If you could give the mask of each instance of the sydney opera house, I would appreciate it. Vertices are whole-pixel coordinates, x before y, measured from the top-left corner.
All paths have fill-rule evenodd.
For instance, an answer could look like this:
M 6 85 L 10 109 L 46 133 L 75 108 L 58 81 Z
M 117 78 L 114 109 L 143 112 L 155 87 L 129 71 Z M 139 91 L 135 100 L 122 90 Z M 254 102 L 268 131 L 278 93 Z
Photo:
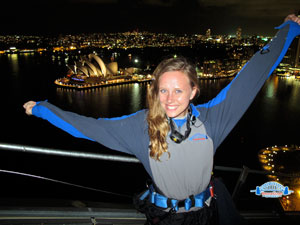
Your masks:
M 55 84 L 65 87 L 76 88 L 86 88 L 117 84 L 124 83 L 149 81 L 151 79 L 141 79 L 133 75 L 136 71 L 137 68 L 133 68 L 133 67 L 121 70 L 121 73 L 118 69 L 118 62 L 112 62 L 106 65 L 101 58 L 93 54 L 89 54 L 88 57 L 84 57 L 82 58 L 72 66 L 68 66 L 69 70 L 67 76 L 59 79 L 55 80 Z
M 113 75 L 117 75 L 118 71 L 118 66 L 117 62 L 113 62 L 108 64 L 109 65 L 105 65 L 102 59 L 96 55 L 92 54 L 88 54 L 88 58 L 82 58 L 79 62 L 75 62 L 75 66 L 69 67 L 72 74 L 81 74 L 82 76 L 91 77 L 101 77 L 105 78 L 106 76 Z

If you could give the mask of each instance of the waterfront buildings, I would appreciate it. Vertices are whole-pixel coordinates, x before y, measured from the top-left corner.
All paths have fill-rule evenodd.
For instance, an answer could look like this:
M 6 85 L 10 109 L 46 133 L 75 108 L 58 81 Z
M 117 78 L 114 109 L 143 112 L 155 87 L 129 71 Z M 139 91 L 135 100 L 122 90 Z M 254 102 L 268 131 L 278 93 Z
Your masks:
M 298 80 L 300 77 L 300 36 L 297 36 L 290 46 L 287 52 L 282 61 L 276 70 L 277 75 L 286 77 L 295 76 Z
M 151 75 L 145 76 L 139 76 L 135 74 L 136 68 L 126 68 L 118 71 L 118 62 L 112 62 L 108 64 L 105 64 L 102 59 L 98 56 L 94 54 L 90 54 L 86 57 L 81 57 L 79 61 L 75 61 L 73 66 L 68 66 L 69 70 L 67 76 L 54 80 L 56 85 L 64 87 L 81 89 L 88 88 L 99 87 L 109 85 L 113 85 L 126 83 L 137 82 L 146 82 L 151 81 Z
M 242 39 L 241 47 L 249 44 L 256 45 L 261 45 L 265 44 L 265 37 L 259 37 L 256 43 L 251 43 L 255 36 L 249 36 L 242 38 L 240 32 L 237 36 L 233 35 L 211 35 L 212 31 L 209 29 L 206 33 L 206 35 L 196 34 L 172 34 L 160 33 L 140 32 L 132 31 L 134 32 L 116 33 L 97 33 L 87 34 L 65 35 L 60 35 L 51 37 L 43 36 L 9 35 L 0 36 L 0 51 L 8 51 L 11 47 L 15 47 L 18 49 L 33 49 L 44 48 L 48 50 L 62 51 L 83 49 L 88 48 L 123 49 L 153 47 L 195 47 L 195 45 L 204 44 L 223 44 L 229 47 L 229 46 L 236 45 L 236 39 Z
M 217 78 L 231 74 L 239 70 L 250 57 L 262 46 L 270 39 L 256 36 L 246 37 L 242 37 L 241 32 L 239 28 L 236 36 L 224 35 L 212 35 L 212 31 L 208 30 L 205 35 L 197 34 L 171 34 L 142 32 L 108 33 L 79 34 L 75 35 L 61 35 L 54 37 L 32 36 L 12 35 L 0 36 L 0 53 L 7 54 L 15 54 L 27 52 L 51 53 L 54 57 L 63 57 L 68 58 L 69 55 L 76 55 L 79 57 L 86 57 L 91 54 L 97 55 L 100 52 L 109 52 L 105 59 L 108 64 L 107 71 L 114 75 L 118 73 L 125 74 L 131 73 L 137 68 L 142 69 L 138 72 L 145 75 L 150 74 L 157 62 L 144 62 L 133 54 L 146 48 L 159 49 L 166 55 L 174 51 L 174 56 L 183 52 L 193 53 L 190 57 L 195 58 L 197 66 L 198 75 L 203 78 Z M 122 65 L 125 69 L 118 71 L 119 58 L 120 54 L 126 54 L 131 65 Z M 70 70 L 85 70 L 75 65 Z M 97 74 L 95 68 L 89 68 Z M 103 74 L 103 69 L 98 70 Z M 106 57 L 102 53 L 101 58 Z M 158 58 L 154 54 L 152 58 Z

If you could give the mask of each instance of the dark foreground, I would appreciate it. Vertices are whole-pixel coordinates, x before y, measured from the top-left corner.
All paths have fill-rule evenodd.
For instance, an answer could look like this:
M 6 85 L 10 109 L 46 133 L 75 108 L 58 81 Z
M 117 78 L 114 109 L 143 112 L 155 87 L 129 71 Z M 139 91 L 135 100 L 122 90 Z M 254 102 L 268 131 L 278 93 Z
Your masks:
M 35 201 L 33 200 L 23 200 L 1 199 L 1 205 L 7 205 L 4 207 L 0 207 L 0 224 L 10 225 L 15 224 L 45 225 L 46 224 L 73 224 L 78 225 L 93 224 L 91 225 L 100 224 L 145 224 L 145 216 L 135 210 L 132 205 L 124 204 L 96 203 L 92 202 L 70 201 L 42 200 Z M 282 224 L 286 225 L 299 224 L 300 218 L 300 212 L 289 212 L 282 213 L 266 209 L 267 210 L 257 210 L 239 211 L 243 218 L 243 224 L 248 225 L 277 225 Z

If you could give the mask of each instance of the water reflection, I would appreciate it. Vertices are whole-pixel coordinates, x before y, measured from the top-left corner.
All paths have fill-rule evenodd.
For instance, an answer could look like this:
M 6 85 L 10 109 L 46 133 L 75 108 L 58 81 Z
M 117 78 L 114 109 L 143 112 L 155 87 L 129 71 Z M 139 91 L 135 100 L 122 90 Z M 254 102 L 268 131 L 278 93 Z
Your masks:
M 137 111 L 143 106 L 141 105 L 143 101 L 141 96 L 142 96 L 141 91 L 142 91 L 139 85 L 140 84 L 135 83 L 134 85 L 133 83 L 133 86 L 131 94 L 131 98 L 130 107 L 134 110 L 132 111 Z
M 269 83 L 266 88 L 266 93 L 265 97 L 268 98 L 273 98 L 278 87 L 278 77 L 275 77 L 272 82 L 267 82 Z
M 293 78 L 291 79 L 293 88 L 290 96 L 289 102 L 292 107 L 295 107 L 300 108 L 299 100 L 298 96 L 299 98 L 300 92 L 300 80 L 295 80 L 297 79 Z
M 12 75 L 17 76 L 19 75 L 19 55 L 17 54 L 12 54 L 8 55 L 8 57 L 11 65 L 10 67 L 11 69 Z
M 56 89 L 57 98 L 59 102 L 64 102 L 68 109 L 84 115 L 96 117 L 112 117 L 124 115 L 133 113 L 144 108 L 145 108 L 145 102 L 147 86 L 146 84 L 122 84 L 124 85 L 111 86 L 92 89 L 79 90 L 59 88 Z

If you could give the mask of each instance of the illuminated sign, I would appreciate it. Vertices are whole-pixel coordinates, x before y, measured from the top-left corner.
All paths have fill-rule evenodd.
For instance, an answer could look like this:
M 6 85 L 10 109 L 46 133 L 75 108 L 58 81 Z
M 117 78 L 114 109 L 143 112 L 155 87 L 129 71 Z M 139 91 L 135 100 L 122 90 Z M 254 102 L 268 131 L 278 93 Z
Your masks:
M 294 192 L 293 190 L 289 190 L 288 186 L 284 186 L 281 184 L 277 182 L 273 181 L 269 182 L 267 182 L 260 186 L 257 186 L 255 190 L 250 190 L 250 192 L 255 192 L 256 195 L 261 196 L 267 198 L 278 198 L 284 196 L 289 195 Z

